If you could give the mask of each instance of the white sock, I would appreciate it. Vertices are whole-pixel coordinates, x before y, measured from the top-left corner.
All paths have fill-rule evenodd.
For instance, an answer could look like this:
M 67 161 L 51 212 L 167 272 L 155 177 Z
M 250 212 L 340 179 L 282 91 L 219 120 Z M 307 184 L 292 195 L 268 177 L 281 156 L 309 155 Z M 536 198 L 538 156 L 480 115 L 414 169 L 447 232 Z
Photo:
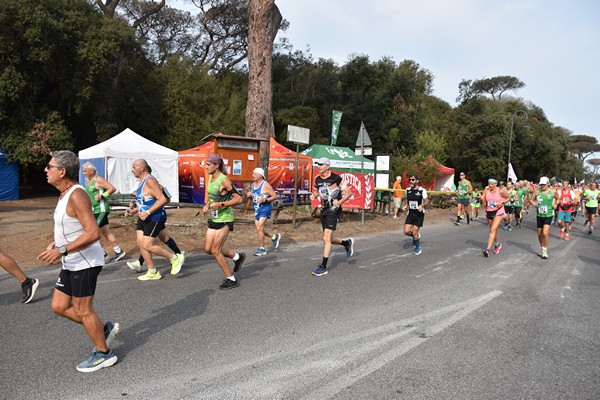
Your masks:
M 235 282 L 236 280 L 235 276 L 233 275 L 229 277 L 226 278 L 228 279 Z
M 122 250 L 121 249 L 119 246 L 116 246 L 113 248 L 116 254 L 121 253 Z
M 148 269 L 148 273 L 149 272 L 152 274 L 156 274 L 157 272 L 156 268 L 151 268 L 153 269 Z
M 237 261 L 240 257 L 238 253 L 235 253 L 235 255 L 232 259 L 233 261 Z M 233 280 L 235 280 L 234 278 Z
M 178 260 L 177 259 L 177 255 L 175 254 L 173 254 L 169 260 L 172 261 Z

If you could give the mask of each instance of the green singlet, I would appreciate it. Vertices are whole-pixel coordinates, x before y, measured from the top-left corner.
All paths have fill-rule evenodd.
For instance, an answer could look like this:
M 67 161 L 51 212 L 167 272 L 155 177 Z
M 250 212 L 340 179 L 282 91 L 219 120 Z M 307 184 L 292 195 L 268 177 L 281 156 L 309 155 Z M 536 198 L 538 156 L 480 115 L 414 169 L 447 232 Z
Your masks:
M 457 198 L 460 199 L 468 199 L 469 197 L 468 190 L 468 184 L 465 182 L 460 181 L 458 187 L 458 194 Z
M 209 204 L 213 202 L 222 202 L 226 201 L 230 199 L 229 195 L 221 196 L 220 188 L 222 181 L 227 177 L 222 173 L 214 182 L 211 175 L 209 178 L 208 190 Z M 233 222 L 234 218 L 233 209 L 228 206 L 215 210 L 211 209 L 212 221 L 215 222 Z
M 539 217 L 546 218 L 553 217 L 553 201 L 554 197 L 551 190 L 544 194 L 541 191 L 537 193 L 537 199 L 538 203 L 537 208 L 537 216 Z

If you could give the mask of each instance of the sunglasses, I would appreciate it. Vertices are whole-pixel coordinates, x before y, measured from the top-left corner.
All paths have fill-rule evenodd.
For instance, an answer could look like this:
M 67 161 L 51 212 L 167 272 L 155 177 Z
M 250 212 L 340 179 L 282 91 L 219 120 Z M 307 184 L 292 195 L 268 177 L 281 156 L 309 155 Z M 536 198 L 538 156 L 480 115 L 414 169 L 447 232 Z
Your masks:
M 417 181 L 417 179 L 412 178 L 410 179 L 408 180 L 410 181 Z
M 44 167 L 47 169 L 55 168 L 60 169 L 64 168 L 59 166 L 48 164 Z

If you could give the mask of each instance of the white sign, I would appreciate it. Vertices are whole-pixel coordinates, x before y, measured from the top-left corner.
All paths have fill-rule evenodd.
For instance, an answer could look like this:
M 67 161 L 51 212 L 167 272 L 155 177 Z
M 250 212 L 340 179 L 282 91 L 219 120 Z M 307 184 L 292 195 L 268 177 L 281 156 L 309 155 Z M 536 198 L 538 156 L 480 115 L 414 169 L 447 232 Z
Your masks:
M 390 171 L 390 161 L 391 157 L 388 155 L 380 155 L 376 156 L 376 170 L 379 171 Z
M 355 154 L 358 155 L 372 155 L 372 148 L 368 147 L 367 147 L 363 149 L 364 151 L 365 152 L 361 152 L 361 148 L 356 148 L 355 150 Z
M 309 144 L 310 130 L 306 128 L 299 127 L 291 125 L 288 125 L 287 140 L 288 141 L 301 144 Z
M 390 174 L 388 173 L 379 173 L 375 174 L 375 187 L 378 188 L 383 188 L 387 189 L 389 188 L 389 184 Z

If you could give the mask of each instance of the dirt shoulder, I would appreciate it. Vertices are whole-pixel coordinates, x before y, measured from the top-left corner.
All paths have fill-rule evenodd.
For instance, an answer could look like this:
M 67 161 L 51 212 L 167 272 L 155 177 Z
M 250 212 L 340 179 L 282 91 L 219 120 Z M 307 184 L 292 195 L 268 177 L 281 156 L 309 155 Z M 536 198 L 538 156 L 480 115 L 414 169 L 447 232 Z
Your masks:
M 57 196 L 0 202 L 0 249 L 14 258 L 23 269 L 27 269 L 46 266 L 36 258 L 53 240 L 53 213 L 57 200 Z M 199 208 L 187 208 L 169 209 L 167 227 L 170 234 L 177 242 L 180 248 L 192 252 L 201 252 L 206 229 L 206 217 L 196 215 Z M 282 244 L 322 240 L 322 229 L 318 218 L 311 217 L 307 209 L 298 209 L 296 229 L 292 227 L 292 207 L 285 209 L 280 213 L 277 224 L 267 223 L 267 230 L 282 233 Z M 404 222 L 404 214 L 398 220 L 366 211 L 364 225 L 361 221 L 361 212 L 344 212 L 337 231 L 344 237 L 379 232 L 401 230 Z M 135 242 L 135 225 L 134 218 L 121 216 L 121 211 L 114 210 L 110 216 L 110 227 L 120 246 L 132 257 L 139 257 L 139 251 Z M 257 247 L 257 240 L 252 212 L 245 213 L 236 211 L 235 229 L 228 238 L 227 247 L 244 249 Z M 428 209 L 424 226 L 447 222 L 452 215 L 453 209 Z M 102 243 L 108 254 L 114 253 L 103 238 Z

